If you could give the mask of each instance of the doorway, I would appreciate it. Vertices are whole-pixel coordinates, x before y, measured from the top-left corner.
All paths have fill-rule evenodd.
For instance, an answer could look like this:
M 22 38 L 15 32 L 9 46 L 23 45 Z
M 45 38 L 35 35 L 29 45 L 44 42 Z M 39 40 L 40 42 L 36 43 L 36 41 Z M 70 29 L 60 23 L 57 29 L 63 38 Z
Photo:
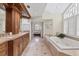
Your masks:
M 41 37 L 42 39 L 43 35 L 43 22 L 32 22 L 31 25 L 31 30 L 32 34 L 31 32 L 32 39 L 34 37 Z

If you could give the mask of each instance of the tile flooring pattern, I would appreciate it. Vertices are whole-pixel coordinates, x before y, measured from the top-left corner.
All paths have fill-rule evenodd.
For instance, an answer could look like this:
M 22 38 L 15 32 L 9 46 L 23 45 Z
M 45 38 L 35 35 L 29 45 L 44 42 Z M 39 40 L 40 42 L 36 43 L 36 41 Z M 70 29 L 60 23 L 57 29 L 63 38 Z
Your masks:
M 27 47 L 24 51 L 22 55 L 23 56 L 51 56 L 52 55 L 49 49 L 45 44 L 43 40 L 43 39 L 36 37 L 32 39 L 30 43 L 29 43 Z

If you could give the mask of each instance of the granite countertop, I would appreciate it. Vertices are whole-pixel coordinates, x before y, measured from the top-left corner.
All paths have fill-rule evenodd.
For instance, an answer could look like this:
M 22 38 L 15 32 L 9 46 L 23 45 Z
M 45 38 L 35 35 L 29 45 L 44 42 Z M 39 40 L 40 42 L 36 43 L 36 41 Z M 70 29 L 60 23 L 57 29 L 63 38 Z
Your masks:
M 45 36 L 50 43 L 60 52 L 62 52 L 69 55 L 75 56 L 79 56 L 79 41 L 73 40 L 68 38 L 60 39 L 61 38 L 50 36 L 52 37 L 46 36 Z
M 20 33 L 8 36 L 4 37 L 0 37 L 0 44 L 1 44 L 8 41 L 13 40 L 24 35 L 25 34 L 30 33 L 28 32 L 20 32 Z

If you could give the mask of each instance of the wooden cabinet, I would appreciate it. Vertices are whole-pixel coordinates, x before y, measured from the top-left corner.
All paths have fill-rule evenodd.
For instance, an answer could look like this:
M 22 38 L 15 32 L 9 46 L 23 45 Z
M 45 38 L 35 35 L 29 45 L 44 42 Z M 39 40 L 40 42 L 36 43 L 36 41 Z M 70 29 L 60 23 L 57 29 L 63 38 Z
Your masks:
M 18 38 L 14 40 L 13 43 L 13 53 L 12 54 L 16 56 L 19 55 L 20 49 L 20 43 L 18 42 L 20 42 L 19 38 Z
M 11 56 L 15 56 L 19 55 L 17 56 L 21 55 L 24 50 L 28 44 L 29 40 L 29 34 L 28 33 L 24 35 L 15 39 L 8 42 L 8 50 L 11 50 L 9 51 L 8 51 L 8 55 Z M 11 45 L 10 46 L 10 44 L 11 44 Z
M 13 41 L 13 54 L 14 56 L 21 55 L 23 51 L 22 45 L 23 47 L 22 43 L 23 45 L 23 40 L 25 40 L 21 37 L 18 38 Z
M 23 37 L 23 49 L 25 49 L 27 44 L 28 44 L 29 40 L 28 41 L 29 37 L 29 34 L 25 35 Z
M 0 44 L 0 56 L 7 56 L 8 55 L 8 51 L 6 50 L 8 50 L 8 46 L 7 42 Z
M 11 8 L 7 7 L 9 8 L 6 8 L 6 25 L 7 23 L 6 28 L 6 32 L 12 32 L 14 34 L 19 33 L 20 25 L 20 13 L 18 13 L 15 9 Z
M 7 41 L 1 44 L 0 45 L 0 56 L 20 56 L 24 50 L 27 46 L 29 42 L 29 33 L 27 33 L 25 34 L 21 35 L 23 36 L 19 36 L 15 39 Z

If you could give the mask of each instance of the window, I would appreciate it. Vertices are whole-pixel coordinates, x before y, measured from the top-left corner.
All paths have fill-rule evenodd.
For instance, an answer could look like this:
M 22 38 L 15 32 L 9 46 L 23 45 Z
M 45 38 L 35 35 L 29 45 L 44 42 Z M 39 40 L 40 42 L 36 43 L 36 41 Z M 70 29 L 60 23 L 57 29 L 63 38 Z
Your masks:
M 30 31 L 30 21 L 28 19 L 24 18 L 22 18 L 20 24 L 20 31 L 24 32 L 25 31 Z
M 5 10 L 1 8 L 0 9 L 0 32 L 5 32 L 5 21 L 6 17 L 5 19 L 6 15 Z
M 78 37 L 79 35 L 79 15 L 77 15 L 77 33 L 76 31 Z
M 68 20 L 65 20 L 64 23 L 64 33 L 67 34 L 68 34 Z
M 77 5 L 78 15 L 79 13 L 79 2 Z
M 74 35 L 77 36 L 75 35 L 79 36 L 79 28 L 78 24 L 79 26 L 79 21 L 78 8 L 78 4 L 76 3 L 72 4 L 71 4 L 68 9 L 64 12 L 64 18 L 65 16 L 64 23 L 64 33 L 70 35 Z M 68 15 L 67 16 L 65 15 L 67 12 Z
M 69 25 L 68 30 L 68 34 L 71 35 L 75 35 L 75 21 L 73 17 L 72 17 L 68 19 L 69 22 L 68 27 Z

